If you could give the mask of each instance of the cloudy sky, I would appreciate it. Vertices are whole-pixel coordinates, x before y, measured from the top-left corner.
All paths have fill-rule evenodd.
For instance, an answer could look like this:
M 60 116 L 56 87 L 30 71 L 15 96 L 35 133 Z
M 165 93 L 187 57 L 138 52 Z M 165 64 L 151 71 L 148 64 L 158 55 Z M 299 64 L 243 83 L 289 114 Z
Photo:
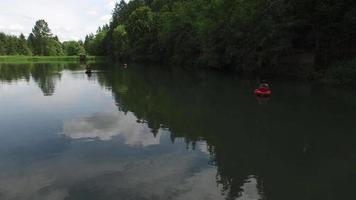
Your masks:
M 116 0 L 36 0 L 0 0 L 0 31 L 5 33 L 18 35 L 18 34 L 23 33 L 26 35 L 30 33 L 37 19 L 44 19 L 48 22 L 51 29 L 54 34 L 59 36 L 62 41 L 83 39 L 87 33 L 95 32 L 98 27 L 110 21 L 111 12 L 114 7 Z

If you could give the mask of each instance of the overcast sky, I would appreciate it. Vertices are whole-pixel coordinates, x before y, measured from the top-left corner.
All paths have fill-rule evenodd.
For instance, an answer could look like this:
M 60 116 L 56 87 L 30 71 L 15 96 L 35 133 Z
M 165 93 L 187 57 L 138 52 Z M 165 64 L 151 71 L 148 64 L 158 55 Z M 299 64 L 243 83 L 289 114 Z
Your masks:
M 38 19 L 43 19 L 48 22 L 53 34 L 58 35 L 61 41 L 83 39 L 86 34 L 96 31 L 98 27 L 110 21 L 111 13 L 115 5 L 116 0 L 0 0 L 0 32 L 4 32 L 8 34 L 13 34 L 18 35 L 21 33 L 28 35 L 32 30 L 32 28 Z

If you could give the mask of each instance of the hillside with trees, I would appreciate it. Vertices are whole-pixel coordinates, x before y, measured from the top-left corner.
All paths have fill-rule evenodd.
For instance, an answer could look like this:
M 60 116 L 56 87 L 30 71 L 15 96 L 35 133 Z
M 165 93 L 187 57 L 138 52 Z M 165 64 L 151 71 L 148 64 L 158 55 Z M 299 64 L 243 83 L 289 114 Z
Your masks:
M 353 59 L 356 52 L 356 1 L 352 0 L 248 0 L 196 0 L 192 1 L 182 0 L 133 0 L 126 4 L 124 0 L 116 4 L 110 24 L 101 27 L 95 35 L 88 35 L 84 43 L 87 51 L 95 54 L 108 55 L 115 59 L 125 61 L 129 60 L 137 62 L 150 62 L 199 67 L 203 67 L 234 70 L 241 72 L 251 72 L 289 75 L 303 77 L 316 77 L 322 75 L 340 73 L 344 75 L 354 74 L 350 78 L 356 78 Z

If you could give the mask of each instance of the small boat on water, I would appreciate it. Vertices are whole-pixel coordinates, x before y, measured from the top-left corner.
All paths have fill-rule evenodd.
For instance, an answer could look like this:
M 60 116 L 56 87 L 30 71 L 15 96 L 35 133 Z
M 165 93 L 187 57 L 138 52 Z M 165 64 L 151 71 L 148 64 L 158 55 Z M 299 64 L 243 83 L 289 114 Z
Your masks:
M 255 89 L 254 94 L 258 96 L 261 96 L 268 97 L 272 95 L 272 92 L 267 83 L 263 83 L 258 87 L 260 88 Z
M 270 89 L 266 88 L 259 88 L 255 90 L 254 93 L 255 95 L 260 96 L 270 96 L 272 95 L 272 91 Z

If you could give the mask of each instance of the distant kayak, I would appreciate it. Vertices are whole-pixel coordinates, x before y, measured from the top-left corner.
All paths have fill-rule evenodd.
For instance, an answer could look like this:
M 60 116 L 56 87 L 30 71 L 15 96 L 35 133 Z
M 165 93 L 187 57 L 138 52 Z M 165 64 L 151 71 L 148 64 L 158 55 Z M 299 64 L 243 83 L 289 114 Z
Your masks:
M 254 93 L 255 95 L 260 96 L 270 96 L 272 95 L 272 91 L 270 89 L 266 88 L 259 88 L 255 90 Z

